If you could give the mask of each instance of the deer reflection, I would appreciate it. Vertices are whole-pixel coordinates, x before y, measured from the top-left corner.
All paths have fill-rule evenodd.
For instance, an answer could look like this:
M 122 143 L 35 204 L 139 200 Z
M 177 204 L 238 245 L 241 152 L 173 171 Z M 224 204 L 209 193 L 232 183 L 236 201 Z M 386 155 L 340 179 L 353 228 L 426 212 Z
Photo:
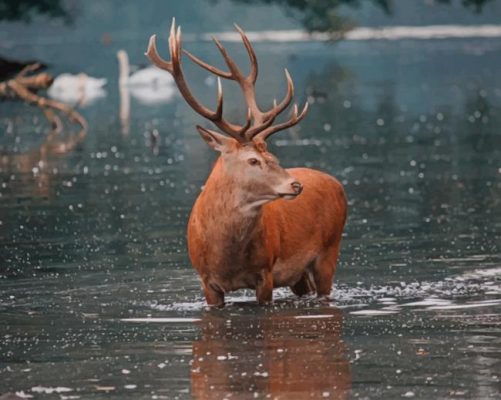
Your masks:
M 232 316 L 215 311 L 211 311 L 204 314 L 200 323 L 201 333 L 200 339 L 193 343 L 192 384 L 192 396 L 197 399 L 221 399 L 231 395 L 237 399 L 269 396 L 274 399 L 292 399 L 317 398 L 346 399 L 351 385 L 351 373 L 345 345 L 341 337 L 342 331 L 342 311 L 335 309 L 314 310 L 315 314 L 303 315 L 303 311 L 293 310 L 252 315 Z

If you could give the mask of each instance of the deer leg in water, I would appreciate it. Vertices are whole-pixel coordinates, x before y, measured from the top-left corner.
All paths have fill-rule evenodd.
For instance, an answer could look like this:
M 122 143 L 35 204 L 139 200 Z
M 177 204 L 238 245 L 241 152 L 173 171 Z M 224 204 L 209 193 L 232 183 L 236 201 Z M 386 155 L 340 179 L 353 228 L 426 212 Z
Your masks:
M 338 241 L 322 252 L 315 261 L 313 269 L 313 274 L 318 297 L 328 297 L 330 294 L 333 280 L 336 269 L 336 265 L 340 248 L 340 242 Z
M 216 286 L 204 281 L 203 284 L 203 289 L 207 304 L 212 307 L 224 307 L 224 292 Z
M 256 294 L 257 300 L 260 305 L 268 304 L 272 302 L 273 282 L 273 276 L 270 270 L 263 270 L 259 279 L 256 286 Z

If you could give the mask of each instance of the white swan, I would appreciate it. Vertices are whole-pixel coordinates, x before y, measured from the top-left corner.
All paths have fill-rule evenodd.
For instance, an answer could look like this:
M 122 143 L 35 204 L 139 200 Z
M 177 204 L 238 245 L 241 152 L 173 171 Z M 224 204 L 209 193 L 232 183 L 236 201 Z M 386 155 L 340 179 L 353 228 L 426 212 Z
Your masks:
M 140 103 L 146 105 L 152 105 L 166 103 L 170 102 L 176 94 L 174 78 L 169 73 L 153 66 L 138 70 L 131 74 L 128 56 L 124 50 L 118 50 L 117 55 L 119 66 L 119 93 L 120 99 L 119 116 L 123 134 L 128 135 L 130 128 L 130 111 L 131 107 L 130 96 L 132 96 Z
M 104 78 L 97 78 L 91 77 L 84 73 L 74 74 L 63 73 L 55 78 L 48 91 L 50 97 L 68 104 L 74 105 L 78 104 L 83 106 L 91 104 L 98 99 L 106 96 L 106 92 L 103 88 L 108 81 Z
M 117 52 L 117 56 L 119 63 L 119 85 L 126 85 L 131 87 L 136 86 L 147 86 L 152 87 L 171 86 L 174 84 L 174 80 L 169 73 L 154 66 L 150 66 L 136 71 L 131 74 L 128 56 L 124 50 L 120 50 Z

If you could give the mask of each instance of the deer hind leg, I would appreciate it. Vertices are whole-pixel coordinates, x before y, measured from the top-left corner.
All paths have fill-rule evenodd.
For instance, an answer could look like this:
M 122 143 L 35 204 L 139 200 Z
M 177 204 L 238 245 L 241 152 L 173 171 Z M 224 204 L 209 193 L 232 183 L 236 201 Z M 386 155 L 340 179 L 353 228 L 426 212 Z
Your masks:
M 319 255 L 315 261 L 313 268 L 313 275 L 318 297 L 328 297 L 330 294 L 334 276 L 336 270 L 336 266 L 340 248 L 340 241 L 336 241 L 336 242 L 319 254 Z
M 207 304 L 211 307 L 224 307 L 224 293 L 218 286 L 211 283 L 207 281 L 203 281 L 203 289 Z
M 257 300 L 260 305 L 270 304 L 272 302 L 273 282 L 273 276 L 270 270 L 263 270 L 261 273 L 256 286 L 256 296 Z

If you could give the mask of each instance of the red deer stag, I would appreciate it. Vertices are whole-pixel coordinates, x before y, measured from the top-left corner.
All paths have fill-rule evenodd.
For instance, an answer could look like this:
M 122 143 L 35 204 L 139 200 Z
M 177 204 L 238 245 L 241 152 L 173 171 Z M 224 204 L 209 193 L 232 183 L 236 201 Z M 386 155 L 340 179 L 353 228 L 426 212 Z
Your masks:
M 298 296 L 316 292 L 319 298 L 330 294 L 347 212 L 347 203 L 342 185 L 333 177 L 322 172 L 306 168 L 283 169 L 275 156 L 268 152 L 265 141 L 270 135 L 293 126 L 303 119 L 308 109 L 308 103 L 299 114 L 296 104 L 289 119 L 273 125 L 275 118 L 290 105 L 294 91 L 292 79 L 286 69 L 287 92 L 283 100 L 265 112 L 256 104 L 255 87 L 258 71 L 257 59 L 251 43 L 243 31 L 236 25 L 251 61 L 250 75 L 244 75 L 218 40 L 214 40 L 229 69 L 225 71 L 208 64 L 181 48 L 181 30 L 173 21 L 169 37 L 170 61 L 163 60 L 158 54 L 155 35 L 151 36 L 146 56 L 158 67 L 170 72 L 187 103 L 199 114 L 209 120 L 228 136 L 197 125 L 197 130 L 208 145 L 220 154 L 201 193 L 194 204 L 188 223 L 188 248 L 191 262 L 200 275 L 207 304 L 214 306 L 223 306 L 225 293 L 242 288 L 255 288 L 258 304 L 271 303 L 273 287 L 289 286 Z M 181 65 L 182 51 L 198 65 L 218 76 L 217 110 L 212 111 L 197 101 L 189 89 Z M 248 109 L 246 121 L 243 125 L 232 124 L 223 117 L 223 96 L 220 77 L 237 82 L 241 88 Z

